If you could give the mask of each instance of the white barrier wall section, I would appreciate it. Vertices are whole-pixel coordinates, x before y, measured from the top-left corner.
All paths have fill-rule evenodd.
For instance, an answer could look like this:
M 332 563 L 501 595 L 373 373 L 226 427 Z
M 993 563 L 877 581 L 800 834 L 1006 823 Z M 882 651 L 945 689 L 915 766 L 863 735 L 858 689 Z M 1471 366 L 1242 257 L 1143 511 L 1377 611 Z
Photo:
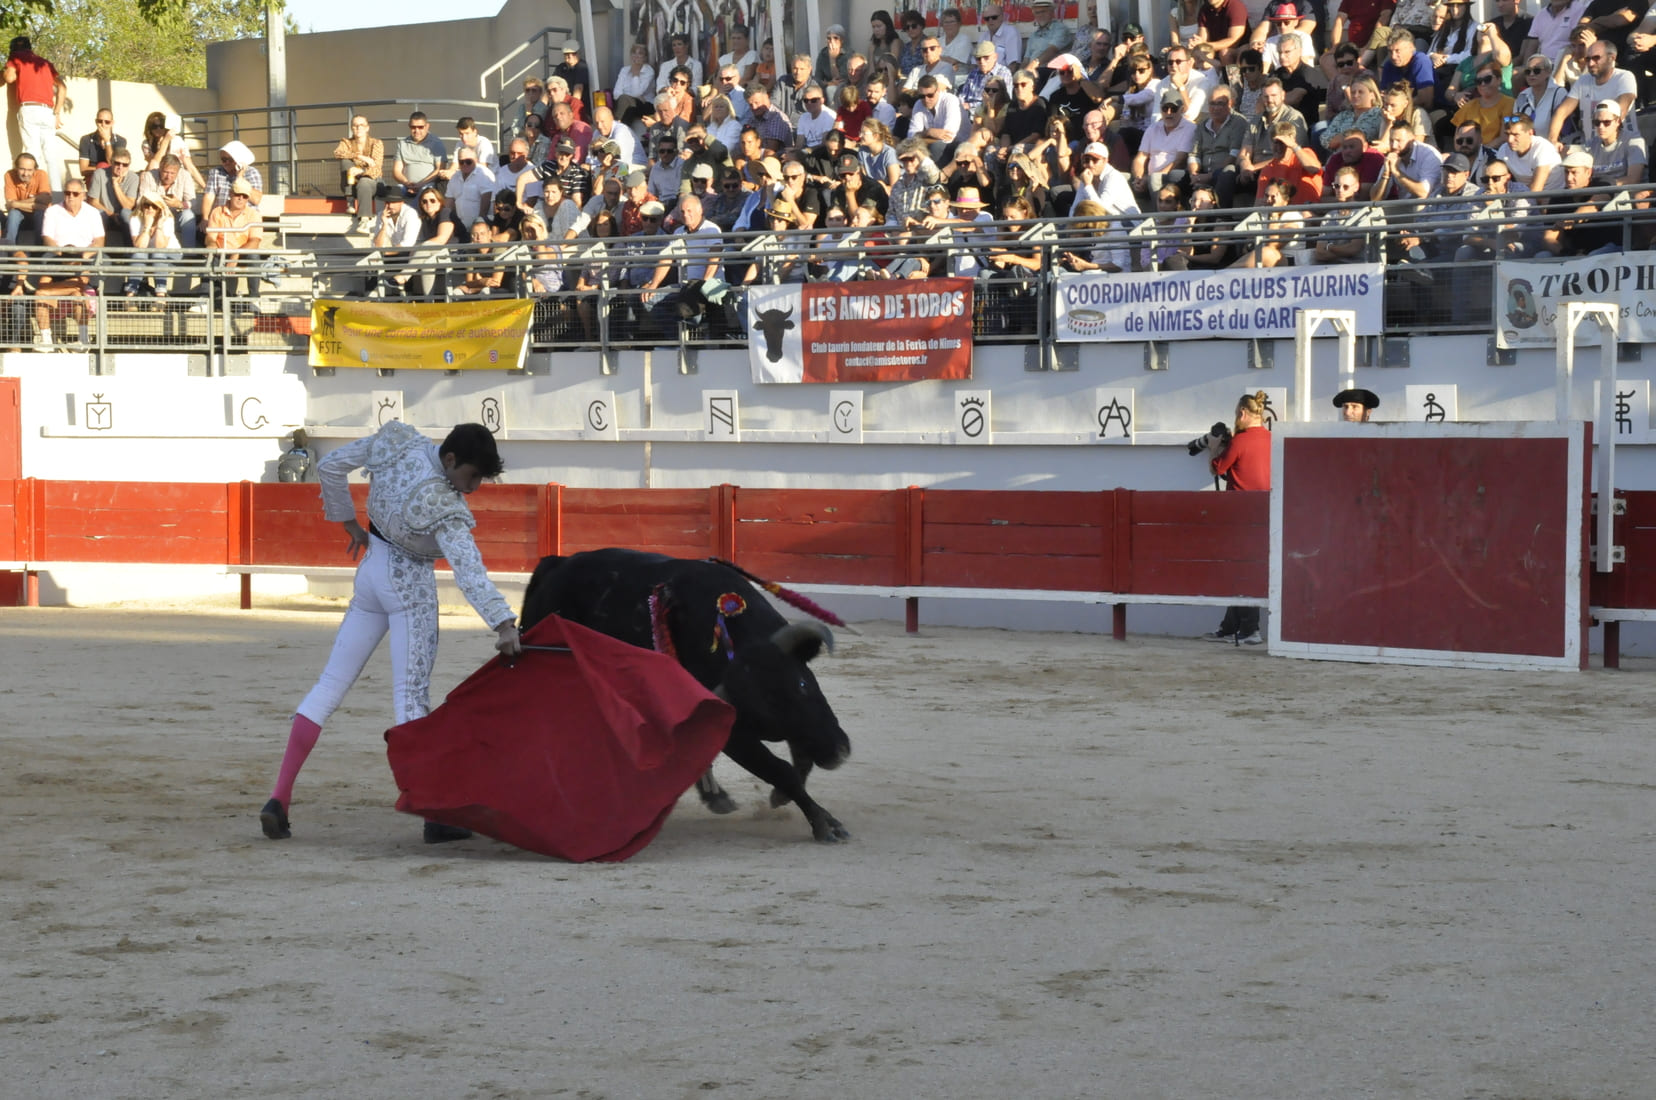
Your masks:
M 271 478 L 287 434 L 302 423 L 320 453 L 373 429 L 382 402 L 394 398 L 405 421 L 433 432 L 498 415 L 512 481 L 593 486 L 699 487 L 721 482 L 768 487 L 934 487 L 1062 489 L 1197 489 L 1212 485 L 1201 459 L 1188 456 L 1183 445 L 1219 421 L 1229 422 L 1238 397 L 1262 389 L 1289 409 L 1295 386 L 1293 343 L 1275 342 L 1273 368 L 1250 369 L 1247 342 L 1173 342 L 1165 370 L 1147 370 L 1140 344 L 1082 346 L 1076 370 L 1026 372 L 1023 347 L 979 347 L 971 381 L 851 385 L 755 384 L 740 349 L 702 351 L 693 374 L 679 374 L 675 351 L 617 353 L 612 374 L 602 374 L 596 353 L 533 354 L 524 373 L 345 370 L 317 377 L 299 356 L 253 355 L 232 361 L 231 376 L 205 377 L 200 357 L 123 354 L 110 358 L 111 373 L 93 375 L 87 355 L 0 355 L 0 373 L 24 377 L 22 448 L 25 477 L 213 481 Z M 1458 421 L 1551 420 L 1555 417 L 1555 360 L 1550 348 L 1519 351 L 1513 366 L 1487 367 L 1482 337 L 1413 339 L 1408 368 L 1358 367 L 1357 383 L 1380 394 L 1379 421 L 1423 420 L 1433 404 Z M 1331 396 L 1338 388 L 1338 341 L 1317 339 L 1312 366 L 1311 420 L 1335 420 Z M 833 443 L 832 397 L 846 388 L 861 392 L 862 443 Z M 703 406 L 708 392 L 735 395 L 740 441 L 709 441 Z M 1656 488 L 1656 455 L 1636 444 L 1618 455 L 1618 482 L 1622 488 Z M 958 421 L 958 398 L 969 391 L 988 395 L 988 444 L 966 438 Z M 614 442 L 588 429 L 585 414 L 594 400 L 613 401 Z M 1130 440 L 1121 438 L 1118 418 L 1100 439 L 1100 413 L 1110 400 L 1131 408 Z M 1617 377 L 1647 393 L 1653 360 L 1620 364 Z M 1594 385 L 1576 384 L 1572 397 L 1573 418 L 1590 419 L 1594 412 Z M 96 431 L 89 402 L 100 393 L 115 423 Z M 1644 443 L 1651 425 L 1634 424 L 1628 442 Z M 1648 400 L 1634 402 L 1636 415 L 1648 422 Z

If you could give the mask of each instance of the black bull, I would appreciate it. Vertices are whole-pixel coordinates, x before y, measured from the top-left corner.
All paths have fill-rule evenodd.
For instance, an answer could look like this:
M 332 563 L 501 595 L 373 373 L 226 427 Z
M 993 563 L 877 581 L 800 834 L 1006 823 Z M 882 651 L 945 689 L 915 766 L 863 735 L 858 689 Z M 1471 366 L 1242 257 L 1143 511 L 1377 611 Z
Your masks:
M 807 795 L 804 782 L 814 764 L 832 770 L 850 754 L 849 741 L 807 665 L 825 645 L 832 648 L 832 634 L 818 622 L 787 622 L 743 575 L 725 564 L 613 548 L 541 560 L 526 590 L 521 620 L 525 630 L 551 613 L 643 648 L 655 648 L 655 628 L 664 626 L 677 659 L 696 680 L 734 705 L 736 718 L 724 753 L 773 789 L 772 805 L 795 801 L 807 818 L 817 841 L 833 842 L 850 836 L 843 825 Z M 698 787 L 704 800 L 717 809 L 728 797 L 709 776 Z M 786 741 L 794 763 L 779 759 L 763 744 L 767 741 Z M 654 617 L 649 602 L 654 593 L 660 610 Z

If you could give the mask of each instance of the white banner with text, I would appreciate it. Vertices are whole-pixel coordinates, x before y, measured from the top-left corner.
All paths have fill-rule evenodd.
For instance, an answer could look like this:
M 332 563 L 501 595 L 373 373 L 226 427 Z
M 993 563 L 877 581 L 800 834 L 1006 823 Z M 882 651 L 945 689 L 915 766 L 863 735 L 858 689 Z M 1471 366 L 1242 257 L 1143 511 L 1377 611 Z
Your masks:
M 1057 275 L 1056 340 L 1069 342 L 1208 339 L 1293 339 L 1300 309 L 1347 309 L 1356 312 L 1356 335 L 1379 335 L 1383 324 L 1383 266 L 1377 263 L 1279 269 L 1128 273 L 1093 272 Z
M 1567 259 L 1497 263 L 1494 290 L 1494 311 L 1499 348 L 1552 347 L 1556 342 L 1556 320 L 1561 302 L 1575 300 L 1619 305 L 1618 343 L 1656 343 L 1656 252 L 1645 251 Z M 1582 324 L 1577 331 L 1578 344 L 1595 346 L 1600 342 L 1597 324 Z

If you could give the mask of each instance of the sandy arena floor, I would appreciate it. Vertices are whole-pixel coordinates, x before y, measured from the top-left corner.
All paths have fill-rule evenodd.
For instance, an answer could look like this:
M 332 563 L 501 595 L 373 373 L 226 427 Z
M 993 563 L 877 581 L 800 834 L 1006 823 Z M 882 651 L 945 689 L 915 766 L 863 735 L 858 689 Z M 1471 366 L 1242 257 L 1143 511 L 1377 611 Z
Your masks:
M 1656 893 L 1656 668 L 1530 675 L 1302 663 L 1191 641 L 934 629 L 914 638 L 877 623 L 818 668 L 854 744 L 853 760 L 810 786 L 855 835 L 848 845 L 817 846 L 797 810 L 769 810 L 757 782 L 722 762 L 718 771 L 744 809 L 720 819 L 686 799 L 654 845 L 624 865 L 563 865 L 484 839 L 428 848 L 415 819 L 397 814 L 383 747 L 389 672 L 383 648 L 299 779 L 291 842 L 264 841 L 256 822 L 284 744 L 287 716 L 321 667 L 340 605 L 306 599 L 250 614 L 226 608 L 0 610 L 3 853 L 0 857 L 0 1096 L 24 1098 L 428 1097 L 1313 1098 L 1643 1098 L 1655 1095 Z M 473 617 L 445 615 L 438 695 L 490 655 L 489 637 Z

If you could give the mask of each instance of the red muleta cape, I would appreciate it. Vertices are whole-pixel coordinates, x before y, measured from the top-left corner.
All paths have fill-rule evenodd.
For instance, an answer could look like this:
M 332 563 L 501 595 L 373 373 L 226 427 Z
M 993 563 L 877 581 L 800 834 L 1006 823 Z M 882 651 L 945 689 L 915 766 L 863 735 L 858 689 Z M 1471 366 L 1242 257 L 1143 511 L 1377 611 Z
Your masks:
M 708 768 L 727 742 L 735 711 L 700 685 L 671 657 L 631 645 L 553 616 L 535 625 L 522 638 L 526 645 L 568 646 L 569 652 L 525 651 L 511 666 L 498 656 L 457 687 L 430 715 L 387 730 L 388 758 L 400 792 L 396 810 L 467 828 L 525 849 L 573 861 L 623 861 L 646 846 L 658 832 L 681 794 Z

